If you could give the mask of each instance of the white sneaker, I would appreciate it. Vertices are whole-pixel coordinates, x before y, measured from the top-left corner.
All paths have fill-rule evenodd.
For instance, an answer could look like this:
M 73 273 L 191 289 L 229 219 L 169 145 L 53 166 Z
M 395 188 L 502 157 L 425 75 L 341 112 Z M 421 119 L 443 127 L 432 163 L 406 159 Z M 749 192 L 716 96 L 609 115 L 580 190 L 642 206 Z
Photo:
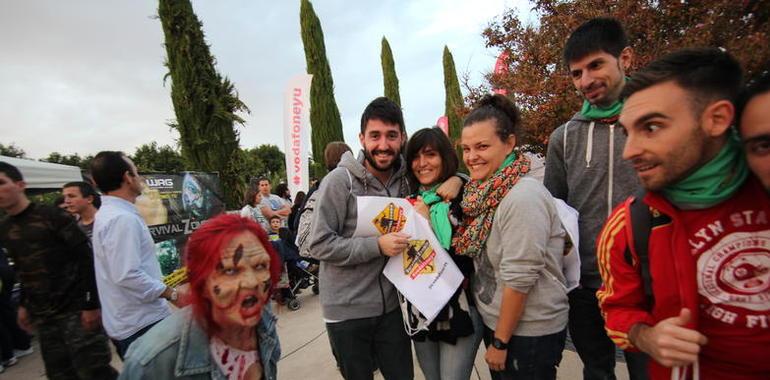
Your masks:
M 13 352 L 14 356 L 17 358 L 21 358 L 28 355 L 32 354 L 34 351 L 33 347 L 31 345 L 28 349 L 24 350 L 18 350 L 14 349 Z
M 11 358 L 3 362 L 2 365 L 5 367 L 10 367 L 18 363 L 18 359 L 15 357 L 11 357 Z
M 5 369 L 3 365 L 1 363 L 0 365 L 0 373 L 3 373 Z

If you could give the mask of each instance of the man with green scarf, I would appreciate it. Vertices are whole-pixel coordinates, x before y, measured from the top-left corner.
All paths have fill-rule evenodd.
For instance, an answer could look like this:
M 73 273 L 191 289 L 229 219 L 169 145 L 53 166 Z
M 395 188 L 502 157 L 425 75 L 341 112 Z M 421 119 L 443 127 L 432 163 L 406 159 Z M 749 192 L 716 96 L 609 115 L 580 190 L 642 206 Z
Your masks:
M 637 349 L 650 355 L 649 376 L 653 379 L 691 378 L 689 373 L 704 379 L 770 379 L 770 327 L 767 322 L 770 303 L 770 200 L 758 179 L 751 175 L 732 127 L 735 114 L 733 101 L 740 90 L 742 73 L 739 63 L 727 53 L 715 48 L 680 50 L 663 57 L 634 74 L 622 93 L 626 100 L 619 121 L 629 136 L 622 156 L 632 163 L 647 193 L 638 199 L 630 198 L 610 216 L 597 242 L 597 256 L 604 284 L 597 294 L 610 338 L 623 349 Z M 635 202 L 642 202 L 650 226 L 640 234 L 640 209 Z
M 584 365 L 583 374 L 585 380 L 615 379 L 615 346 L 604 331 L 604 321 L 599 310 L 596 292 L 602 284 L 596 262 L 595 241 L 599 231 L 614 207 L 641 188 L 631 166 L 622 159 L 622 150 L 625 143 L 625 136 L 617 123 L 622 104 L 621 92 L 626 81 L 625 75 L 632 62 L 633 55 L 622 26 L 616 19 L 598 18 L 584 23 L 571 34 L 564 48 L 564 59 L 575 87 L 584 99 L 582 108 L 566 123 L 555 130 L 550 136 L 546 160 L 544 184 L 554 197 L 561 199 L 579 212 L 579 250 L 581 262 L 580 287 L 569 292 L 569 334 Z M 645 356 L 631 353 L 626 355 L 631 380 L 644 379 Z

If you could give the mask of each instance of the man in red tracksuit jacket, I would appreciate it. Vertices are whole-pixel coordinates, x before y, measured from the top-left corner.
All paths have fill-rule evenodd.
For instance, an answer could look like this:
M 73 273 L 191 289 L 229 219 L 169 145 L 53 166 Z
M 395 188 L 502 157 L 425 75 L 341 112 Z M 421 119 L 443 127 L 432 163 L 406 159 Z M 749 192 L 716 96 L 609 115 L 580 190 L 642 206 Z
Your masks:
M 597 240 L 597 254 L 603 285 L 597 293 L 609 337 L 623 349 L 644 351 L 654 359 L 649 368 L 651 379 L 770 379 L 770 199 L 758 180 L 750 174 L 738 141 L 734 138 L 731 127 L 735 110 L 732 100 L 739 91 L 742 78 L 740 66 L 731 56 L 717 49 L 686 49 L 667 55 L 634 74 L 624 90 L 625 104 L 619 119 L 628 135 L 623 157 L 631 160 L 647 193 L 641 201 L 648 206 L 652 221 L 648 235 L 648 260 L 650 279 L 643 280 L 642 262 L 634 247 L 630 199 L 616 209 L 607 221 Z M 645 293 L 645 285 L 651 285 L 652 294 Z

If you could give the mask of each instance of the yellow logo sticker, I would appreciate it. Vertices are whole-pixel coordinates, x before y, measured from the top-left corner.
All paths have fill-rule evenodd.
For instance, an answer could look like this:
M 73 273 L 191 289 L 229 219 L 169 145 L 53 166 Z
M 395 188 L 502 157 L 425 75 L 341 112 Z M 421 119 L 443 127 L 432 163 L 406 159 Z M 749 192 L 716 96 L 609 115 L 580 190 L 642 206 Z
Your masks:
M 436 253 L 427 240 L 409 240 L 409 246 L 402 254 L 403 259 L 404 273 L 414 280 L 419 274 L 431 274 L 435 272 L 435 259 Z
M 407 221 L 404 209 L 395 205 L 394 203 L 389 203 L 372 221 L 379 232 L 384 235 L 385 234 L 393 232 L 400 232 L 404 227 Z

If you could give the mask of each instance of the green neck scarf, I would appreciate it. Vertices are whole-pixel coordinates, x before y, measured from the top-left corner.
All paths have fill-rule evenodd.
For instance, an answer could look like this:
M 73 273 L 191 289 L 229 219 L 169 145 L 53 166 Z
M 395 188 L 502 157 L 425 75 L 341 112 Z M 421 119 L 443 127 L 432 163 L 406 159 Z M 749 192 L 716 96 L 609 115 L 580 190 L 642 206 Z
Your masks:
M 506 167 L 508 166 L 515 161 L 517 157 L 516 153 L 516 149 L 514 149 L 506 158 L 499 168 L 497 170 L 495 173 L 496 174 L 500 172 Z
M 682 209 L 702 209 L 711 207 L 728 199 L 736 192 L 745 181 L 749 173 L 748 167 L 736 136 L 731 134 L 726 144 L 714 158 L 686 178 L 677 183 L 667 187 L 662 190 L 663 195 L 676 206 Z
M 438 185 L 437 185 L 427 190 L 419 191 L 423 201 L 430 209 L 430 218 L 431 226 L 442 247 L 447 250 L 451 247 L 452 233 L 452 227 L 449 216 L 450 205 L 441 198 L 436 192 Z
M 601 107 L 593 105 L 586 100 L 584 100 L 580 113 L 585 117 L 592 120 L 609 119 L 618 116 L 621 111 L 624 103 L 620 100 L 615 101 L 614 103 L 607 107 Z
M 587 100 L 584 100 L 580 113 L 585 117 L 592 120 L 612 119 L 608 121 L 613 123 L 619 115 L 623 106 L 623 99 L 619 99 L 607 107 L 601 107 L 590 104 Z M 630 81 L 630 77 L 625 77 L 624 82 Z

